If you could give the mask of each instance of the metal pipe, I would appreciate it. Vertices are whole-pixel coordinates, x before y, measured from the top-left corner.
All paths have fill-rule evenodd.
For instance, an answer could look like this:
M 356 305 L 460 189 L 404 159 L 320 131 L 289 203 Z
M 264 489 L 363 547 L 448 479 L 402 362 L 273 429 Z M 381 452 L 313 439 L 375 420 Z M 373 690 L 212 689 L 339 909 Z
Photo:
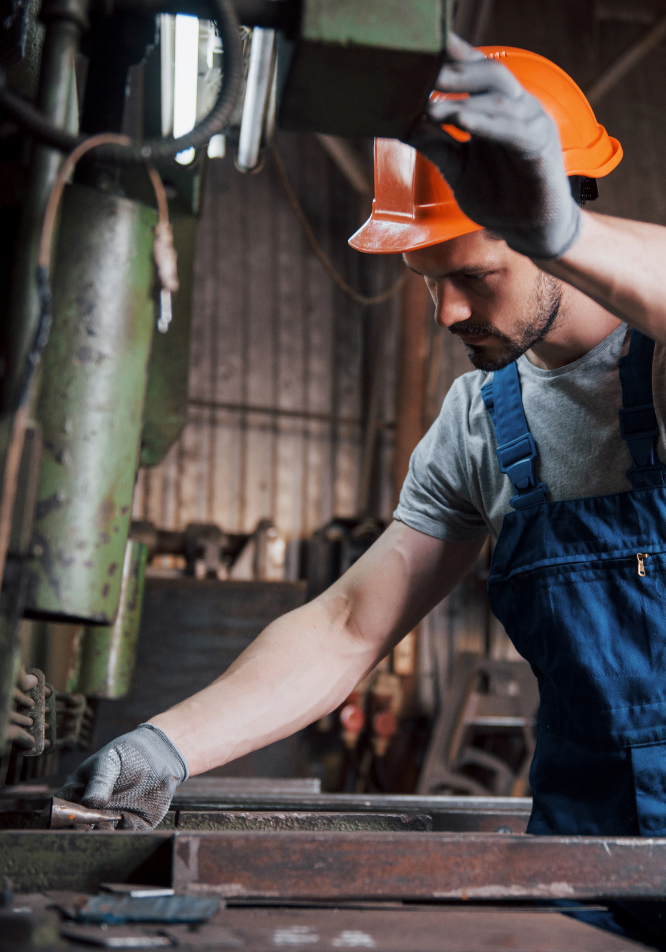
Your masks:
M 248 172 L 257 168 L 267 101 L 272 77 L 273 51 L 275 35 L 275 30 L 256 27 L 253 31 L 247 82 L 242 114 L 237 165 L 242 172 Z
M 36 281 L 36 272 L 39 242 L 46 204 L 63 159 L 61 152 L 45 146 L 35 145 L 26 199 L 23 209 L 16 245 L 17 251 L 13 274 L 9 321 L 10 331 L 8 368 L 5 394 L 6 406 L 14 406 L 26 358 L 34 337 L 39 317 L 39 302 Z M 57 127 L 67 130 L 71 115 L 71 97 L 75 92 L 75 58 L 78 51 L 81 35 L 87 24 L 88 0 L 52 0 L 44 4 L 41 15 L 47 26 L 42 52 L 37 104 L 40 111 Z

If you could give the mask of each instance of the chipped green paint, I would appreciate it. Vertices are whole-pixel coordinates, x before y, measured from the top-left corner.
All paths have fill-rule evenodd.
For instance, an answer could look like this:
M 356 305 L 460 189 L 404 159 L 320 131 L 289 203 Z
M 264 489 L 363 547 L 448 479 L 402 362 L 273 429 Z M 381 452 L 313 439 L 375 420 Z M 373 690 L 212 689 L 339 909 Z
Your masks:
M 171 220 L 178 263 L 179 289 L 172 300 L 173 318 L 166 334 L 155 333 L 149 367 L 140 456 L 140 466 L 147 467 L 159 464 L 182 431 L 187 421 L 191 318 L 196 224 L 198 220 L 194 215 L 171 213 Z
M 135 664 L 136 648 L 139 632 L 148 547 L 144 543 L 128 540 L 123 566 L 119 608 L 115 623 L 110 626 L 87 626 L 83 636 L 80 668 L 76 685 L 74 690 L 89 697 L 111 699 L 123 697 L 128 693 Z
M 452 0 L 413 0 L 409 5 L 409 16 L 405 16 L 403 0 L 302 0 L 302 28 L 297 39 L 279 36 L 277 58 L 278 86 L 280 90 L 279 125 L 286 130 L 317 132 L 350 137 L 405 137 L 422 113 L 437 75 L 446 41 L 447 23 Z
M 436 53 L 442 48 L 442 5 L 440 0 L 411 0 L 406 16 L 404 0 L 365 0 L 360 4 L 355 0 L 304 0 L 301 35 L 304 39 L 320 42 L 363 45 L 425 53 Z
M 122 565 L 129 526 L 138 455 L 149 354 L 154 322 L 152 244 L 156 213 L 138 202 L 80 185 L 69 185 L 65 193 L 54 277 L 54 325 L 44 359 L 43 379 L 37 415 L 43 427 L 44 440 L 33 535 L 35 549 L 28 589 L 28 612 L 33 615 L 110 624 L 115 620 L 120 594 Z

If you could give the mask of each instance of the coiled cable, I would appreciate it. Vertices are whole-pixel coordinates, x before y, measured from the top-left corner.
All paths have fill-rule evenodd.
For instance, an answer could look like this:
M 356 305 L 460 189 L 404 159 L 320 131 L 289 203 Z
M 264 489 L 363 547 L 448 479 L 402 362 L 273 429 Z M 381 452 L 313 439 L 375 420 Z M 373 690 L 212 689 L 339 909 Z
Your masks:
M 159 165 L 173 161 L 179 152 L 192 148 L 197 149 L 207 144 L 211 137 L 219 133 L 228 126 L 239 94 L 242 77 L 242 55 L 239 34 L 239 23 L 231 0 L 208 0 L 222 41 L 224 59 L 222 81 L 218 97 L 211 111 L 186 134 L 180 137 L 151 138 L 126 145 L 105 145 L 98 150 L 99 158 L 103 161 L 122 166 L 151 163 Z M 17 123 L 41 142 L 64 152 L 71 152 L 87 138 L 84 134 L 76 136 L 54 126 L 39 110 L 7 87 L 4 72 L 0 71 L 0 108 L 11 115 Z

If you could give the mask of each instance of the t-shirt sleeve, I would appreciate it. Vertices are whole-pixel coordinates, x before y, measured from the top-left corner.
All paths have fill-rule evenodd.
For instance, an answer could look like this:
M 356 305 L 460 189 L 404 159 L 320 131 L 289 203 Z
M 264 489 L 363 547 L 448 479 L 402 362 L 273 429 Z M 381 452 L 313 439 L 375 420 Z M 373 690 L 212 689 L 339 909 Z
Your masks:
M 467 433 L 469 425 L 469 399 L 465 387 L 457 380 L 448 393 L 438 417 L 412 454 L 408 473 L 401 491 L 399 503 L 394 513 L 394 518 L 423 533 L 446 541 L 463 542 L 473 541 L 487 534 L 488 528 L 482 515 L 471 499 L 468 455 L 466 451 Z

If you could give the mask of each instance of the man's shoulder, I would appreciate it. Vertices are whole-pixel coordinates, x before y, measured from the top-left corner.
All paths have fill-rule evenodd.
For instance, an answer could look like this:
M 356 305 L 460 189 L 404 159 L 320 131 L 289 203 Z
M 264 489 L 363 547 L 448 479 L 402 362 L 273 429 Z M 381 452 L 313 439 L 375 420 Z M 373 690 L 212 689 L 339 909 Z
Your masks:
M 486 412 L 481 392 L 482 387 L 493 378 L 492 372 L 480 370 L 474 370 L 465 373 L 455 379 L 448 392 L 443 404 L 440 415 L 447 415 L 454 413 L 462 420 L 481 412 Z

